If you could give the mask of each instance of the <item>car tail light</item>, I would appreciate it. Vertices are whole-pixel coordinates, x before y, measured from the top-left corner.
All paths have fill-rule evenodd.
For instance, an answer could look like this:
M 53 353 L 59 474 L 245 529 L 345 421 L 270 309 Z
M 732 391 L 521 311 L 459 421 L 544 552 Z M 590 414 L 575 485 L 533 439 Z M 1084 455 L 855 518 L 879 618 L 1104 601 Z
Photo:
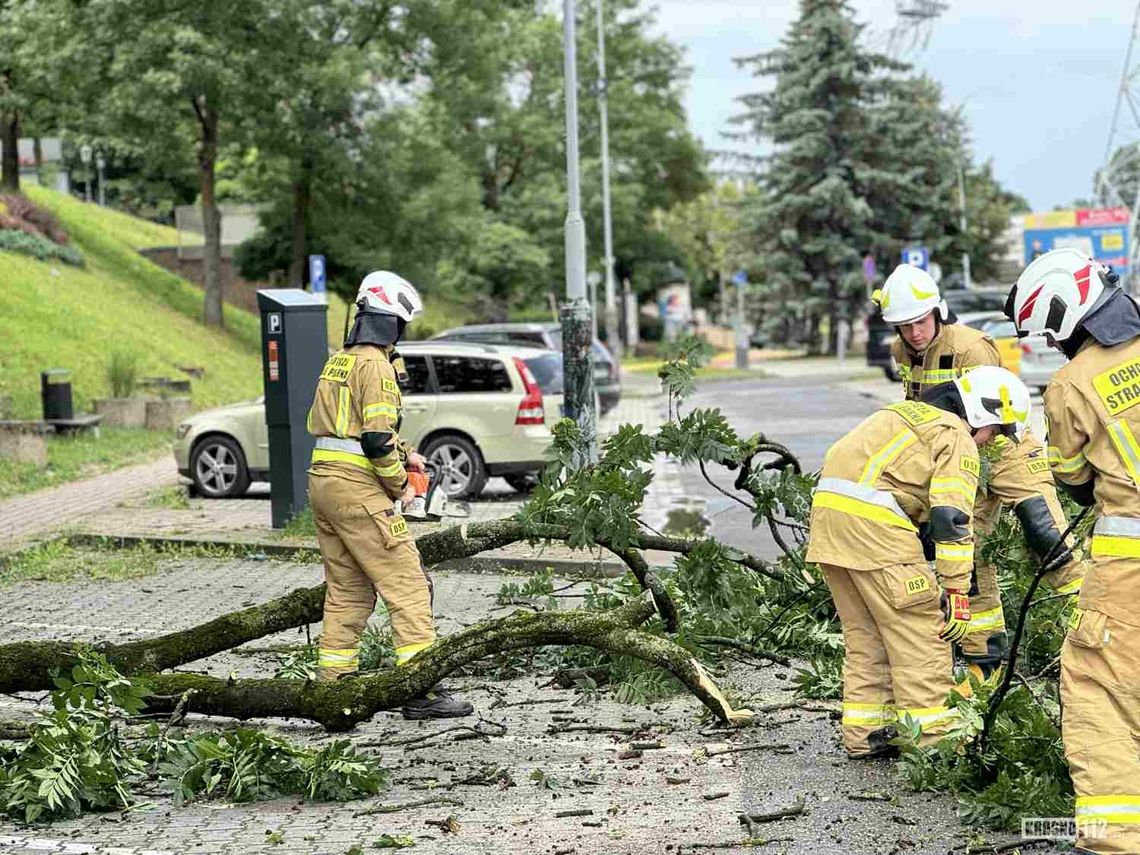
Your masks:
M 542 393 L 533 374 L 523 359 L 514 356 L 513 360 L 523 382 L 525 391 L 525 395 L 519 405 L 515 421 L 516 425 L 545 424 L 545 414 Z

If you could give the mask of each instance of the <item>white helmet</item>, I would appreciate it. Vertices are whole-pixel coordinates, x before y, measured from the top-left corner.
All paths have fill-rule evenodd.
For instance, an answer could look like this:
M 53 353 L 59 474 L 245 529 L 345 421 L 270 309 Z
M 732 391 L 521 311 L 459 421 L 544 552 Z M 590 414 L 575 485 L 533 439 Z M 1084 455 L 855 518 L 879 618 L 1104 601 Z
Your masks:
M 940 312 L 941 319 L 946 320 L 948 313 L 947 307 L 941 297 L 939 289 L 933 278 L 923 269 L 908 264 L 900 264 L 885 281 L 883 288 L 872 295 L 872 300 L 880 306 L 884 320 L 891 325 L 902 325 L 920 320 L 936 309 Z
M 1018 377 L 1006 369 L 994 366 L 979 366 L 954 381 L 962 400 L 969 425 L 976 429 L 992 425 L 1008 426 L 1017 439 L 1022 436 L 1029 423 L 1031 405 L 1029 390 Z
M 1070 248 L 1050 250 L 1032 261 L 1021 274 L 1010 293 L 1006 306 L 1006 313 L 1014 323 L 1020 336 L 1028 336 L 1050 334 L 1058 344 L 1070 338 L 1080 322 L 1101 296 L 1105 286 L 1102 276 L 1108 270 L 1078 250 Z
M 356 302 L 359 310 L 375 313 L 393 315 L 410 323 L 423 309 L 423 303 L 415 287 L 397 274 L 387 271 L 375 271 L 368 274 L 362 281 L 358 291 Z

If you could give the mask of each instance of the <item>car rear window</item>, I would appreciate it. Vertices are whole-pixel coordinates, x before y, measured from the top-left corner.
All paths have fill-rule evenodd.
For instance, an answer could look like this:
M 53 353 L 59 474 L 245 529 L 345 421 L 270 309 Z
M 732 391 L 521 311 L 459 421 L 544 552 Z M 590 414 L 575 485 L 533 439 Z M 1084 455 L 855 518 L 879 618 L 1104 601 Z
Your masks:
M 552 351 L 541 355 L 528 358 L 524 360 L 538 384 L 543 394 L 556 395 L 563 394 L 564 390 L 563 381 L 563 364 L 561 354 Z
M 477 393 L 509 391 L 513 388 L 511 380 L 505 365 L 500 360 L 459 356 L 432 356 L 440 393 Z

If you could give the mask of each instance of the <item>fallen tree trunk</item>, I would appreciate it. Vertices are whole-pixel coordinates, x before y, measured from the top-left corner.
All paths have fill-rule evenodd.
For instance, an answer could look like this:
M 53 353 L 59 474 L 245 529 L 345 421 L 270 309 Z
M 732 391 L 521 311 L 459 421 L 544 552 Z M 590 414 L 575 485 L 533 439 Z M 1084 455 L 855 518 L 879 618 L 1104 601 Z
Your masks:
M 319 622 L 322 617 L 325 585 L 299 589 L 265 603 L 219 617 L 194 627 L 131 643 L 93 645 L 124 674 L 153 673 L 197 661 L 272 634 Z M 506 519 L 453 527 L 418 538 L 417 544 L 425 564 L 431 566 L 448 559 L 468 557 L 536 536 L 544 540 L 565 540 L 570 531 L 557 526 L 541 526 L 529 531 L 518 520 Z M 0 645 L 0 693 L 52 689 L 51 673 L 72 667 L 78 650 L 92 645 L 74 642 L 28 641 Z M 639 556 L 623 555 L 644 587 L 650 590 L 669 630 L 677 627 L 677 610 L 660 582 Z M 647 536 L 639 546 L 683 553 L 692 550 L 699 541 Z M 741 563 L 754 569 L 767 566 L 760 560 L 746 555 Z
M 243 719 L 272 717 L 303 718 L 315 721 L 332 731 L 344 731 L 382 711 L 399 707 L 429 690 L 437 682 L 464 665 L 493 654 L 546 645 L 583 645 L 613 653 L 633 656 L 667 670 L 691 692 L 722 722 L 740 724 L 752 719 L 750 710 L 734 710 L 691 653 L 669 639 L 637 629 L 655 613 L 654 605 L 643 598 L 609 611 L 570 610 L 565 612 L 519 613 L 500 619 L 488 621 L 442 639 L 405 666 L 327 684 L 285 679 L 252 679 L 230 680 L 187 674 L 156 675 L 148 680 L 155 694 L 148 701 L 149 711 L 172 712 L 183 700 L 186 711 Z

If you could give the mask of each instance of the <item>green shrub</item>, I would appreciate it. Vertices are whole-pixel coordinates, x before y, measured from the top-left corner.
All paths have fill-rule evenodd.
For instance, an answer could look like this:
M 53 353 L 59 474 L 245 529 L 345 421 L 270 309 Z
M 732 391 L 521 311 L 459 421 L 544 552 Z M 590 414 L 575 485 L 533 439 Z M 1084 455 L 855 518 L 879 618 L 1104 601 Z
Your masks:
M 138 375 L 139 355 L 135 352 L 127 350 L 116 350 L 111 353 L 108 369 L 108 378 L 113 398 L 129 398 L 133 393 L 137 383 Z
M 42 261 L 57 260 L 74 267 L 84 267 L 84 259 L 81 253 L 73 247 L 57 245 L 47 238 L 18 231 L 5 229 L 0 231 L 0 252 L 9 252 L 27 255 Z

